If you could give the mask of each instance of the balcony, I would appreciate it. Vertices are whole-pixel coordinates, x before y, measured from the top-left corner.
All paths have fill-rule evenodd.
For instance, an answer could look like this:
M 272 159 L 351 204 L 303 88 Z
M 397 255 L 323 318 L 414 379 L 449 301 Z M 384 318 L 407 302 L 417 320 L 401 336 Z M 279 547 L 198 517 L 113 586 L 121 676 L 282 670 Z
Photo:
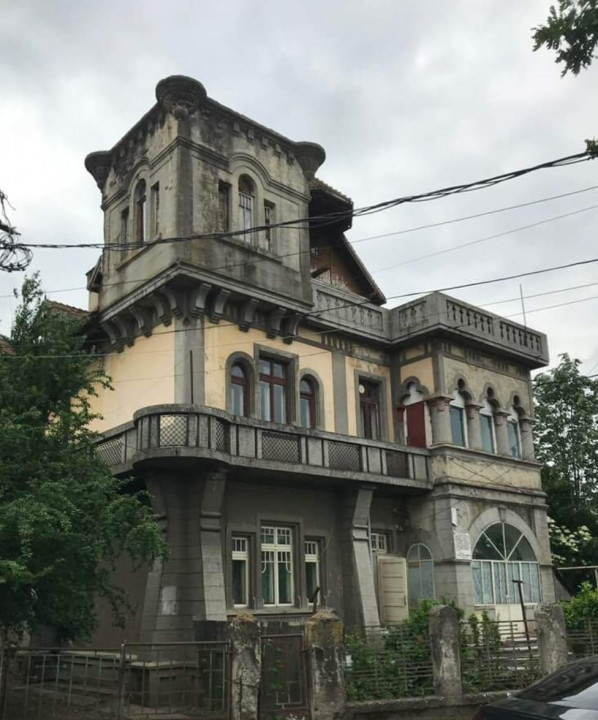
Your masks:
M 423 490 L 431 489 L 428 471 L 428 450 L 409 448 L 390 443 L 267 423 L 258 420 L 237 417 L 215 409 L 183 405 L 149 406 L 136 412 L 133 421 L 104 434 L 98 442 L 99 455 L 117 473 L 124 473 L 141 464 L 168 459 L 180 459 L 212 461 L 229 467 L 253 471 L 346 481 L 369 482 Z

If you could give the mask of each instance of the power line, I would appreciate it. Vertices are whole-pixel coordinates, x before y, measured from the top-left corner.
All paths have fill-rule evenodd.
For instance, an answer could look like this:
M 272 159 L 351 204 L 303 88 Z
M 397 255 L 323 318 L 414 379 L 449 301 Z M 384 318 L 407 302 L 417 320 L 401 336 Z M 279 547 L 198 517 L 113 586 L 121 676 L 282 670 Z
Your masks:
M 425 193 L 400 197 L 360 208 L 317 216 L 309 216 L 271 224 L 254 226 L 249 229 L 221 232 L 202 233 L 155 239 L 152 244 L 178 243 L 196 239 L 216 239 L 230 237 L 237 237 L 263 231 L 270 232 L 275 228 L 318 227 L 319 220 L 326 224 L 339 220 L 373 214 L 407 203 L 426 202 L 454 195 L 488 188 L 542 169 L 567 166 L 594 159 L 595 155 L 590 152 L 580 153 L 468 183 L 446 187 Z M 104 243 L 81 243 L 75 244 L 53 243 L 44 244 L 36 243 L 19 243 L 17 247 L 36 249 L 50 249 L 91 248 L 123 251 L 123 249 L 140 247 L 138 244 L 123 244 L 118 246 L 104 245 Z
M 518 232 L 553 222 L 565 218 L 598 208 L 597 204 L 580 209 L 525 225 L 517 227 L 481 238 L 440 250 L 429 253 L 372 271 L 373 275 L 426 259 L 444 254 L 506 236 Z

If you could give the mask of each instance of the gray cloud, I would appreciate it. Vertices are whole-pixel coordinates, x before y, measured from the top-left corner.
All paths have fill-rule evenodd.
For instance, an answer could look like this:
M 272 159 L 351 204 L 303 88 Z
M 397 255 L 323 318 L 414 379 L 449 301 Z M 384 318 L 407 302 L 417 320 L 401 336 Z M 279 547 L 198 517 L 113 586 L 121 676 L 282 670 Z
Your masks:
M 185 73 L 201 79 L 212 97 L 295 139 L 315 140 L 326 147 L 328 158 L 320 173 L 324 179 L 353 197 L 357 206 L 486 176 L 579 151 L 597 131 L 596 68 L 563 81 L 549 52 L 532 53 L 530 29 L 548 13 L 548 0 L 506 3 L 498 0 L 423 0 L 415 4 L 397 0 L 323 0 L 241 2 L 107 0 L 103 3 L 26 1 L 4 4 L 0 40 L 2 170 L 0 184 L 16 207 L 12 218 L 29 241 L 99 241 L 103 230 L 98 191 L 82 164 L 87 152 L 110 147 L 153 104 L 156 80 L 173 73 Z M 358 250 L 388 296 L 423 290 L 563 263 L 596 255 L 596 210 L 385 272 L 385 266 L 597 203 L 597 191 L 456 225 L 357 244 Z M 410 205 L 354 222 L 352 239 L 470 214 L 598 184 L 597 165 L 591 164 L 546 171 L 483 192 L 419 205 Z M 553 357 L 565 350 L 587 361 L 587 371 L 598 361 L 598 339 L 593 322 L 597 300 L 534 313 L 536 308 L 598 294 L 598 286 L 527 300 L 529 323 L 550 334 Z M 49 291 L 84 286 L 84 272 L 95 262 L 95 251 L 36 251 L 35 262 Z M 593 281 L 598 272 L 591 266 L 522 280 L 524 293 L 529 295 Z M 479 304 L 518 296 L 518 280 L 454 293 Z M 6 330 L 15 301 L 5 296 L 23 277 L 0 275 L 0 330 Z M 85 305 L 84 291 L 54 293 L 63 302 Z M 519 301 L 490 307 L 505 314 L 521 312 Z

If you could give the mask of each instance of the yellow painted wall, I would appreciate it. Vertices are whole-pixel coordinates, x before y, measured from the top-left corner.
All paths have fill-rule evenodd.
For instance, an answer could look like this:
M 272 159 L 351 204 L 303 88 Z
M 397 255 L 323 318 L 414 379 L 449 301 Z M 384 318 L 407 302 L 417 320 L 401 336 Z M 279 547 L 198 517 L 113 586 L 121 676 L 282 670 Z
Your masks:
M 98 389 L 99 397 L 91 398 L 92 410 L 103 416 L 91 424 L 91 430 L 101 432 L 131 420 L 135 411 L 145 406 L 170 403 L 174 403 L 174 334 L 171 328 L 160 326 L 155 329 L 151 337 L 138 337 L 132 347 L 127 347 L 120 353 L 114 352 L 105 359 L 105 372 L 111 379 L 114 391 Z
M 390 369 L 386 367 L 373 362 L 368 362 L 352 357 L 346 357 L 347 397 L 348 431 L 350 435 L 359 435 L 358 428 L 358 414 L 356 404 L 356 396 L 357 392 L 355 378 L 355 370 L 362 372 L 380 376 L 386 378 L 388 396 L 386 399 L 388 436 L 382 439 L 389 440 L 393 440 L 393 422 L 390 379 Z
M 229 355 L 235 352 L 243 352 L 254 358 L 254 345 L 272 348 L 274 350 L 299 356 L 299 370 L 311 370 L 320 378 L 322 385 L 325 429 L 334 433 L 334 414 L 332 370 L 332 356 L 329 350 L 318 348 L 299 342 L 285 344 L 280 338 L 268 339 L 262 330 L 251 329 L 247 332 L 240 331 L 238 327 L 226 323 L 214 324 L 207 321 L 205 335 L 205 405 L 226 410 L 226 361 Z
M 469 456 L 465 453 L 460 453 L 458 457 L 453 457 L 449 454 L 431 458 L 431 473 L 433 477 L 450 477 L 451 482 L 458 483 L 471 483 L 491 487 L 522 488 L 540 490 L 541 486 L 540 472 L 537 467 L 530 467 L 515 461 L 497 457 L 493 462 L 474 456 Z
M 454 379 L 456 375 L 462 375 L 465 379 L 469 388 L 472 392 L 474 401 L 481 401 L 483 397 L 484 386 L 488 383 L 494 388 L 496 398 L 504 408 L 508 406 L 513 393 L 519 394 L 524 410 L 531 414 L 533 409 L 530 405 L 530 384 L 525 378 L 518 378 L 474 365 L 452 358 L 444 357 L 444 370 L 446 386 L 449 393 L 453 390 Z
M 404 383 L 408 377 L 416 377 L 425 388 L 431 393 L 435 393 L 433 370 L 433 359 L 428 357 L 412 362 L 403 364 L 400 369 L 400 383 Z

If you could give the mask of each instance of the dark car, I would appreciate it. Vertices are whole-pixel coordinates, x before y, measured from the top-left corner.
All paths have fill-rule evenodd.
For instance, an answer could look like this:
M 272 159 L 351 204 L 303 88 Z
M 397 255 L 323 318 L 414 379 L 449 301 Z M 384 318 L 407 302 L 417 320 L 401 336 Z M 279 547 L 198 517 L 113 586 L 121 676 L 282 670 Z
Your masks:
M 508 698 L 481 707 L 473 720 L 519 720 L 537 718 L 555 720 L 598 720 L 598 656 L 593 656 L 572 663 Z

